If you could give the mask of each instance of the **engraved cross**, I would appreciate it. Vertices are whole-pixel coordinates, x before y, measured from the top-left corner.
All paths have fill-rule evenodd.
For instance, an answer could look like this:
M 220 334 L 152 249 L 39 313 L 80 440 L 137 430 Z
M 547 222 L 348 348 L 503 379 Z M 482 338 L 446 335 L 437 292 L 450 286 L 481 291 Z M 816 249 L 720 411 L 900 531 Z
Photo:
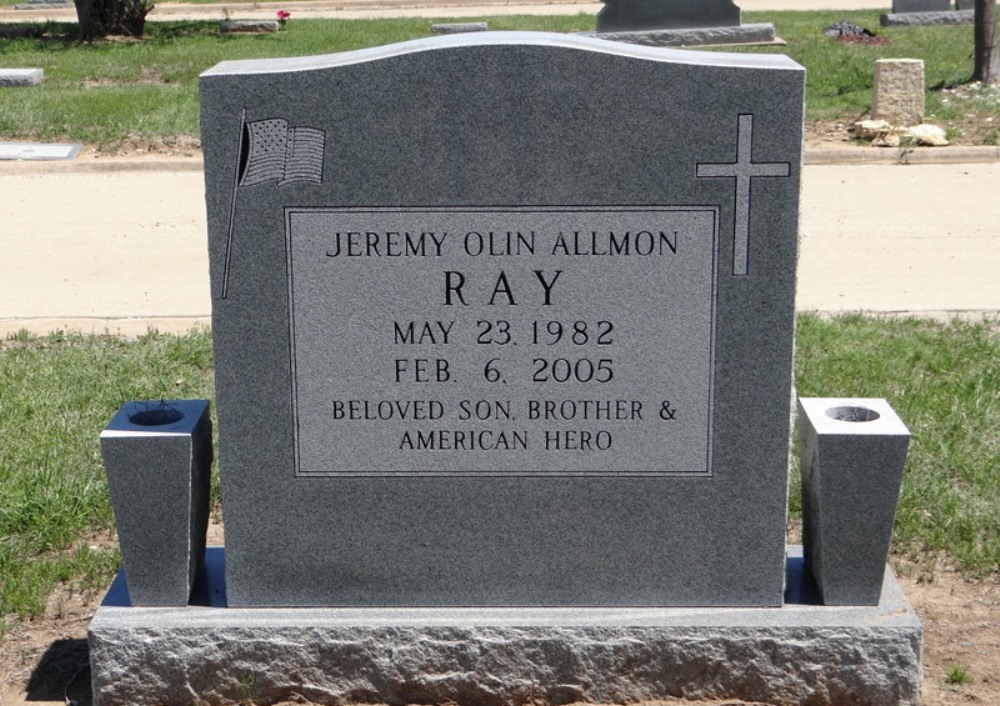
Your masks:
M 697 178 L 735 178 L 734 244 L 733 275 L 740 276 L 748 274 L 749 262 L 749 238 L 752 180 L 756 177 L 790 177 L 791 167 L 788 162 L 755 163 L 752 159 L 753 129 L 753 115 L 741 113 L 738 117 L 737 157 L 736 163 L 697 163 Z

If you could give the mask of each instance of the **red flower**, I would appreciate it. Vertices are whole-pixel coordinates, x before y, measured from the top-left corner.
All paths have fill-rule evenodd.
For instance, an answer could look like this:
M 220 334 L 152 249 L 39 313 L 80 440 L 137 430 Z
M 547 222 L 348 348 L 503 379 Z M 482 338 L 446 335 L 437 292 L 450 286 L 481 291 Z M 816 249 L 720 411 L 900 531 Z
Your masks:
M 290 18 L 291 14 L 290 12 L 283 10 L 278 10 L 277 13 L 277 19 L 282 22 Z

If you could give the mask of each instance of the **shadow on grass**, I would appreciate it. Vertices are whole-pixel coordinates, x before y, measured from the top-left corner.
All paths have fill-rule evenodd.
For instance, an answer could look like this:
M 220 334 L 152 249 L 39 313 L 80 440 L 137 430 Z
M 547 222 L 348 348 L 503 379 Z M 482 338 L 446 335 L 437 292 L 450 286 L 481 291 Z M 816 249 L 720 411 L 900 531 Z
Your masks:
M 44 653 L 30 676 L 26 691 L 26 701 L 62 702 L 79 706 L 90 706 L 92 700 L 89 657 L 89 647 L 86 638 L 65 638 L 54 641 Z

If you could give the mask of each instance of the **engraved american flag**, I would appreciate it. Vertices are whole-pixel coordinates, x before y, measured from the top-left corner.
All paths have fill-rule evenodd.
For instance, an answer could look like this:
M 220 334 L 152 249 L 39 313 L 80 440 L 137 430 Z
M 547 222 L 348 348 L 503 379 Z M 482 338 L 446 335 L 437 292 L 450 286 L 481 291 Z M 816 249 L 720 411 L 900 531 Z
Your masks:
M 276 181 L 278 186 L 295 182 L 322 183 L 323 162 L 325 145 L 325 133 L 321 130 L 308 127 L 289 127 L 287 120 L 276 118 L 246 123 L 239 186 L 247 186 Z

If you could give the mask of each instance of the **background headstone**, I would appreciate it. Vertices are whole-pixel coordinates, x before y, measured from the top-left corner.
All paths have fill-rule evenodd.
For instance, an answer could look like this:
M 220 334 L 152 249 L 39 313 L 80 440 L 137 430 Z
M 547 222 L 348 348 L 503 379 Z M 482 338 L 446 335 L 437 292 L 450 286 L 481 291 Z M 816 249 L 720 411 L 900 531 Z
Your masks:
M 653 29 L 683 29 L 739 26 L 741 22 L 741 9 L 731 0 L 605 0 L 604 6 L 597 15 L 597 32 L 631 31 Z
M 202 77 L 202 113 L 214 306 L 213 321 L 229 602 L 240 605 L 781 605 L 783 592 L 788 437 L 803 88 L 803 69 L 784 57 L 678 53 L 557 35 L 478 32 L 326 57 L 222 63 Z
M 914 126 L 923 123 L 925 106 L 924 61 L 915 59 L 883 59 L 875 62 L 872 114 L 872 120 L 883 120 L 894 126 Z
M 44 70 L 41 68 L 2 68 L 0 71 L 0 86 L 34 86 L 41 85 L 44 81 Z
M 432 32 L 439 34 L 451 34 L 488 31 L 488 22 L 460 22 L 458 23 L 436 23 L 431 26 Z
M 893 0 L 892 5 L 892 13 L 931 12 L 947 11 L 951 9 L 951 0 Z
M 960 11 L 953 11 L 949 10 L 933 12 L 906 12 L 890 14 L 880 15 L 880 25 L 885 27 L 898 26 L 932 26 L 973 24 L 975 19 L 975 12 L 971 9 L 964 9 Z
M 225 19 L 219 22 L 219 29 L 221 33 L 257 33 L 276 32 L 281 29 L 281 23 L 277 20 L 236 19 L 236 20 Z

